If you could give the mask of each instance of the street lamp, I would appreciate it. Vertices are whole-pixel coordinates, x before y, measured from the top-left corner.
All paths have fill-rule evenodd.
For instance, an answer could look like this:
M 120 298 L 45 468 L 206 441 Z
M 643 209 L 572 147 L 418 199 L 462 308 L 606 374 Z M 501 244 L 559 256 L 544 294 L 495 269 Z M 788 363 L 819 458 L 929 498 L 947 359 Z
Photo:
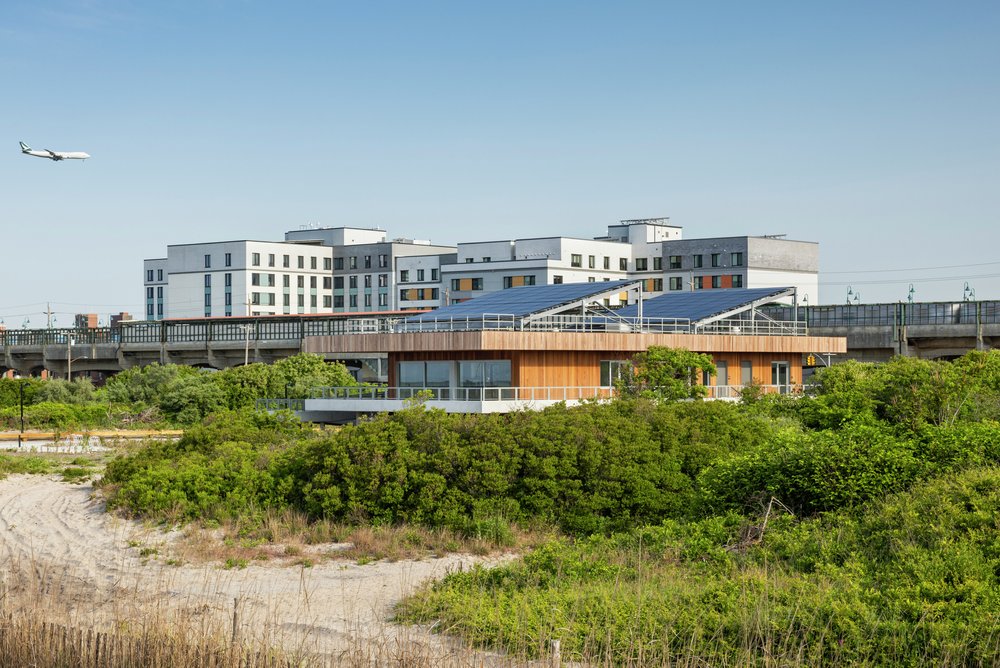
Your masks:
M 71 381 L 72 350 L 72 346 L 74 342 L 73 338 L 67 337 L 67 381 Z

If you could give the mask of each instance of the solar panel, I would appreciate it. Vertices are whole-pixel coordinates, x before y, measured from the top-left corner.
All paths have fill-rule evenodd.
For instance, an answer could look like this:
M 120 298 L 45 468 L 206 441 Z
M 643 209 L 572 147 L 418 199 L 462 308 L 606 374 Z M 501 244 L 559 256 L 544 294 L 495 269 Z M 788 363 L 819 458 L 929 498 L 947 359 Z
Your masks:
M 642 318 L 680 319 L 695 322 L 749 305 L 758 300 L 780 295 L 790 288 L 726 289 L 668 293 L 642 302 Z M 638 305 L 633 304 L 617 311 L 617 315 L 624 318 L 638 318 Z
M 491 293 L 462 302 L 439 308 L 429 313 L 407 318 L 405 322 L 418 322 L 456 318 L 474 318 L 489 314 L 500 314 L 522 317 L 581 300 L 591 296 L 618 289 L 637 282 L 633 280 L 618 280 L 620 281 L 575 283 L 548 285 L 515 287 Z

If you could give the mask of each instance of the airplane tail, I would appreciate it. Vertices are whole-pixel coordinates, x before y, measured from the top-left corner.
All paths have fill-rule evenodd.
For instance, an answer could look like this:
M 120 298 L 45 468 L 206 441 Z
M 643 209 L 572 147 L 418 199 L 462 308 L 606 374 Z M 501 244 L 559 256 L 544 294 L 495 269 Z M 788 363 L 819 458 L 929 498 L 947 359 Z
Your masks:
M 19 142 L 22 152 L 26 152 L 31 150 L 29 146 L 27 145 L 22 141 L 23 142 Z

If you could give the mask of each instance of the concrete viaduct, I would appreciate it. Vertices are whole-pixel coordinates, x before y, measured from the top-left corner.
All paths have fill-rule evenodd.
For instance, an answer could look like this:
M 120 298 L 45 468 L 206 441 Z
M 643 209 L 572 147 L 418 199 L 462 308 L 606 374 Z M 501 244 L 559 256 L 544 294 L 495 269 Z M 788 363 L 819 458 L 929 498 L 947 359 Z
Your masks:
M 302 352 L 307 336 L 388 332 L 404 313 L 370 314 L 343 314 L 125 322 L 113 328 L 14 330 L 0 330 L 0 375 L 10 371 L 22 376 L 39 376 L 44 369 L 56 377 L 100 372 L 109 375 L 134 366 L 171 363 L 219 369 L 255 362 L 270 362 Z M 798 306 L 797 319 L 805 321 L 810 335 L 847 337 L 848 354 L 831 362 L 853 359 L 864 361 L 885 361 L 897 354 L 932 359 L 947 359 L 960 356 L 971 350 L 988 350 L 1000 346 L 1000 301 L 942 302 Z M 344 360 L 364 380 L 376 381 L 385 378 L 384 355 Z M 794 317 L 795 309 L 771 305 L 760 312 L 774 320 L 789 321 Z

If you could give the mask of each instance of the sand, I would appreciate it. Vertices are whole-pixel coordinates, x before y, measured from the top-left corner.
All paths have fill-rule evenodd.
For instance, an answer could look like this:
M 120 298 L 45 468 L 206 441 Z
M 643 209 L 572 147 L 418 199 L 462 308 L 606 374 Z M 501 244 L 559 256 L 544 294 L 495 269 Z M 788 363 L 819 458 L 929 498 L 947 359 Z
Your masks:
M 48 476 L 14 475 L 0 481 L 0 592 L 35 587 L 34 597 L 52 597 L 66 608 L 66 617 L 71 623 L 98 628 L 131 620 L 136 624 L 158 619 L 189 626 L 192 634 L 210 629 L 230 633 L 235 610 L 237 634 L 241 640 L 311 654 L 392 653 L 406 646 L 420 655 L 453 653 L 446 641 L 422 628 L 398 626 L 389 621 L 393 604 L 425 580 L 444 576 L 450 570 L 469 567 L 483 559 L 462 555 L 411 561 L 358 563 L 324 560 L 311 567 L 252 563 L 245 568 L 224 568 L 220 563 L 170 565 L 171 535 L 104 512 L 104 504 L 90 484 L 70 484 Z

